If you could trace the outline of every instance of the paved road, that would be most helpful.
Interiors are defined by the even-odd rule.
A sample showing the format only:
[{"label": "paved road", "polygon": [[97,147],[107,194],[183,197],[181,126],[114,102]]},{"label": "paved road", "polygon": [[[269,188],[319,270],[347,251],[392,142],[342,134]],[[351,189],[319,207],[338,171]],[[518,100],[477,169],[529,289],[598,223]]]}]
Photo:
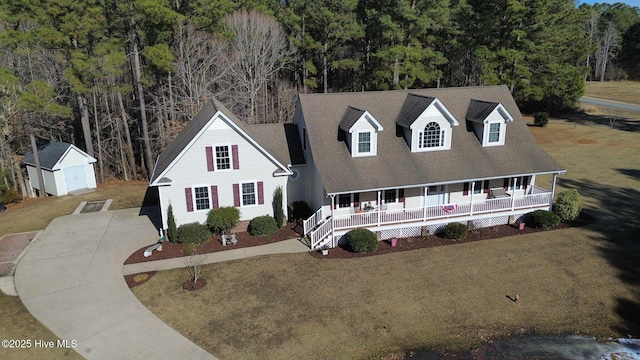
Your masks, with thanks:
[{"label": "paved road", "polygon": [[139,215],[139,209],[122,210],[72,215],[57,218],[33,240],[30,248],[17,265],[15,275],[15,289],[27,309],[39,320],[63,340],[77,341],[76,351],[88,359],[217,359],[167,325],[146,309],[130,291],[123,278],[123,261],[134,251],[157,240],[158,234],[149,217]]},{"label": "paved road", "polygon": [[579,99],[579,102],[587,104],[591,104],[599,106],[608,107],[620,110],[632,111],[636,112],[640,112],[640,106],[629,104],[597,99],[583,97]]}]

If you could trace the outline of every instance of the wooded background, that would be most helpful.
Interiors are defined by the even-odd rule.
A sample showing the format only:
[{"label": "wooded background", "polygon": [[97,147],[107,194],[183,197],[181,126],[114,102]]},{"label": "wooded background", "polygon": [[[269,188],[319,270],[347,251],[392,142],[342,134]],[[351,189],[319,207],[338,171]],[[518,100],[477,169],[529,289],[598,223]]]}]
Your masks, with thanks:
[{"label": "wooded background", "polygon": [[247,123],[291,122],[297,93],[355,91],[506,84],[524,111],[560,112],[572,108],[583,93],[585,80],[640,79],[640,9],[623,4],[575,5],[573,0],[340,0],[171,0],[0,0],[0,187],[27,194],[20,161],[30,147],[29,135],[73,143],[97,159],[98,183],[114,179],[148,179],[156,157],[209,98],[216,97]]}]

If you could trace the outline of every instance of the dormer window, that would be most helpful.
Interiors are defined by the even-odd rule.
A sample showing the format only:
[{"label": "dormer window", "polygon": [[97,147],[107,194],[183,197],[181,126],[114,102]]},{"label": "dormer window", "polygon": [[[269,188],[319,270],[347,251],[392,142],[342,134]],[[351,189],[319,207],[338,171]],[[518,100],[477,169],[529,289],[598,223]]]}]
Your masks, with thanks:
[{"label": "dormer window", "polygon": [[499,146],[504,145],[506,136],[506,122],[513,122],[513,117],[509,114],[502,104],[498,103],[476,100],[472,100],[469,106],[466,118],[472,123],[474,132],[484,147]]},{"label": "dormer window", "polygon": [[339,127],[344,133],[344,140],[353,158],[354,157],[374,156],[377,155],[377,133],[383,130],[382,125],[367,111],[349,107],[345,113]]},{"label": "dormer window", "polygon": [[445,142],[445,131],[440,129],[440,125],[436,122],[430,122],[425,126],[424,131],[419,134],[418,148],[433,148],[440,147],[444,146]]},{"label": "dormer window", "polygon": [[358,154],[367,154],[371,153],[371,132],[365,131],[363,132],[359,132],[358,135],[358,151],[357,149]]},{"label": "dormer window", "polygon": [[420,152],[446,150],[451,148],[452,131],[459,123],[439,99],[431,97],[409,94],[406,99],[402,109],[396,122],[399,126],[403,128],[403,135],[412,152]]}]

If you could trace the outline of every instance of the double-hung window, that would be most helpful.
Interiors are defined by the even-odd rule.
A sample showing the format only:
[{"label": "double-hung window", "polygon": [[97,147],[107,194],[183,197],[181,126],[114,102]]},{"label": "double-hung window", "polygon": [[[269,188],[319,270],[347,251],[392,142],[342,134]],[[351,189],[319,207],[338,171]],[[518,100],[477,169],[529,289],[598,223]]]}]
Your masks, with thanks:
[{"label": "double-hung window", "polygon": [[499,123],[492,123],[490,124],[489,133],[489,137],[488,139],[489,143],[499,142],[500,140],[500,130],[501,124]]},{"label": "double-hung window", "polygon": [[359,133],[358,134],[358,152],[359,154],[370,153],[371,151],[371,132],[361,132]]},{"label": "double-hung window", "polygon": [[384,193],[384,201],[386,204],[391,203],[395,203],[397,199],[396,197],[397,193],[396,189],[391,189],[393,190],[385,190]]},{"label": "double-hung window", "polygon": [[242,189],[242,205],[244,206],[251,205],[255,205],[257,204],[256,197],[256,190],[255,183],[251,182],[249,183],[242,183],[241,187]]},{"label": "double-hung window", "polygon": [[351,194],[339,194],[338,197],[338,208],[347,208],[351,206]]},{"label": "double-hung window", "polygon": [[210,203],[208,187],[195,187],[194,190],[196,210],[206,210],[210,208]]},{"label": "double-hung window", "polygon": [[483,182],[481,181],[475,181],[474,184],[474,189],[473,193],[476,194],[481,194],[483,190]]},{"label": "double-hung window", "polygon": [[224,145],[220,146],[215,146],[216,164],[216,170],[224,170],[231,169],[231,158],[229,149],[229,145]]}]

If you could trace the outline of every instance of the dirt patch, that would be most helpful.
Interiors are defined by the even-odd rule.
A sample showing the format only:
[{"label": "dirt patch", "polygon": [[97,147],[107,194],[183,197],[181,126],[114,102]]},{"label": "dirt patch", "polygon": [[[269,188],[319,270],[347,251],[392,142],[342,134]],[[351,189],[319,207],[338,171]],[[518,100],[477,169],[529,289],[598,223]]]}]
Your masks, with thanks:
[{"label": "dirt patch", "polygon": [[[199,254],[209,253],[263,245],[294,238],[300,238],[301,235],[295,231],[295,224],[290,223],[271,236],[253,236],[246,232],[236,232],[237,244],[224,246],[221,243],[219,235],[215,235],[196,249]],[[152,255],[148,257],[144,257],[144,252],[151,244],[139,249],[129,256],[124,263],[125,265],[130,264],[180,257],[189,255],[185,245],[177,243],[164,242],[162,245],[162,251],[153,251]]]},{"label": "dirt patch", "polygon": [[339,259],[372,256],[404,251],[408,251],[417,249],[466,243],[476,241],[528,234],[543,231],[554,231],[552,230],[586,225],[595,222],[596,219],[582,211],[580,218],[572,222],[566,222],[560,223],[555,229],[545,230],[528,227],[521,230],[515,225],[501,225],[471,230],[465,239],[461,240],[455,240],[447,239],[440,235],[432,235],[419,237],[399,238],[395,247],[392,246],[390,240],[379,241],[378,249],[373,253],[356,253],[352,251],[348,245],[340,246],[329,250],[328,255],[323,255],[320,251],[311,252],[311,255],[317,258],[332,259]]}]

